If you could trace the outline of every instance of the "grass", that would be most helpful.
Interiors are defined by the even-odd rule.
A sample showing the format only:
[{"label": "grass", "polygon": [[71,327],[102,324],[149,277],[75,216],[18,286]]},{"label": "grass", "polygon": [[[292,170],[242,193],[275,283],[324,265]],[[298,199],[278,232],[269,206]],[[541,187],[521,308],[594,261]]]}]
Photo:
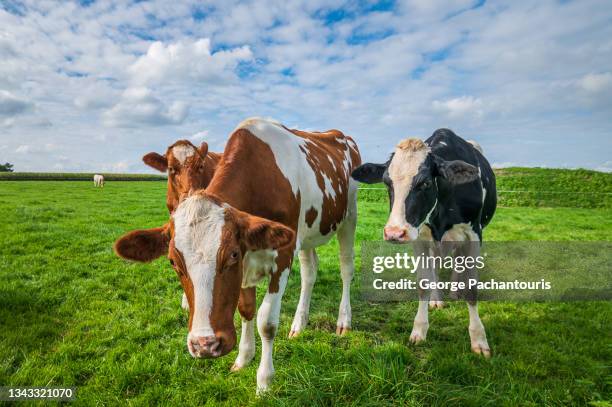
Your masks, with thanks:
[{"label": "grass", "polygon": [[[505,207],[558,207],[581,208],[612,208],[612,173],[606,173],[581,169],[576,170],[560,169],[526,168],[515,167],[513,168],[495,169],[498,193],[498,205]],[[383,184],[367,186],[360,191],[359,199],[370,202],[388,202],[387,193]]]},{"label": "grass", "polygon": [[[359,299],[359,274],[355,277],[352,293],[354,331],[342,338],[333,334],[341,288],[335,240],[319,249],[320,269],[313,295],[310,324],[298,339],[286,339],[299,294],[299,270],[295,264],[283,303],[279,336],[275,346],[276,378],[271,392],[261,400],[254,397],[259,348],[253,364],[239,373],[228,372],[237,352],[217,360],[197,360],[190,358],[185,345],[187,314],[180,309],[181,293],[177,277],[163,258],[149,265],[129,264],[112,255],[112,241],[130,229],[157,226],[167,219],[164,182],[108,183],[104,189],[96,189],[87,182],[0,182],[0,211],[3,215],[0,272],[0,386],[77,386],[77,405],[130,403],[136,405],[328,405],[335,404],[358,405],[610,405],[612,384],[610,327],[612,306],[607,302],[551,303],[481,303],[480,310],[495,357],[488,361],[470,353],[467,308],[460,302],[430,313],[430,331],[425,345],[409,346],[408,339],[417,303],[370,304]],[[484,236],[490,240],[609,240],[612,223],[610,209],[522,208],[500,208]],[[387,203],[360,201],[357,242],[377,239],[387,216]]]},{"label": "grass", "polygon": [[[31,172],[0,172],[0,181],[33,181],[37,180],[52,181],[89,181],[93,182],[94,173],[53,173]],[[165,175],[147,174],[132,174],[110,173],[98,173],[104,176],[105,181],[158,181],[167,179]]]}]

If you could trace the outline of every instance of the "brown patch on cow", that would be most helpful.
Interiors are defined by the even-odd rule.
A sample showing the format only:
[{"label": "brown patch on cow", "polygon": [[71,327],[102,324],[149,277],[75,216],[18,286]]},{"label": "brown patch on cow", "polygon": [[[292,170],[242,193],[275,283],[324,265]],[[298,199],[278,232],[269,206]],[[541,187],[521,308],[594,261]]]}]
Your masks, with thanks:
[{"label": "brown patch on cow", "polygon": [[[215,196],[219,202],[227,203],[233,207],[247,213],[283,224],[293,231],[297,231],[300,211],[300,194],[294,195],[290,183],[278,167],[273,153],[269,146],[254,135],[248,130],[239,128],[228,139],[225,150],[205,194]],[[277,272],[272,274],[269,284],[269,292],[278,292],[278,286],[280,274],[283,270],[291,267],[295,241],[291,245],[278,251],[278,256],[276,260]]]},{"label": "brown patch on cow", "polygon": [[[221,154],[208,151],[208,145],[204,141],[199,148],[195,147],[189,140],[179,140],[167,148],[165,156],[155,153],[150,153],[143,156],[143,161],[148,165],[162,172],[168,171],[167,196],[167,207],[170,213],[175,210],[182,198],[188,195],[190,191],[206,188],[210,182],[221,158]],[[173,149],[178,146],[185,146],[194,150],[194,154],[188,157],[183,163],[174,156]]]},{"label": "brown patch on cow", "polygon": [[256,306],[256,287],[250,287],[248,288],[241,288],[238,304],[238,308],[239,312],[244,319],[249,321],[253,319],[255,314]]},{"label": "brown patch on cow", "polygon": [[161,172],[166,172],[168,163],[166,157],[154,152],[152,152],[145,155],[142,159],[144,163],[153,168]]},{"label": "brown patch on cow", "polygon": [[[325,235],[336,230],[339,223],[345,218],[348,205],[348,188],[350,180],[350,175],[354,168],[361,164],[361,159],[356,145],[352,139],[336,129],[325,132],[306,132],[294,129],[287,129],[296,135],[310,141],[299,147],[305,155],[307,161],[314,171],[317,183],[323,194],[323,204],[321,210],[320,234]],[[326,188],[325,177],[329,180],[334,194],[333,198]]]},{"label": "brown patch on cow", "polygon": [[306,211],[305,216],[305,221],[309,228],[312,227],[312,226],[316,219],[318,214],[317,210],[313,207],[311,207]]},{"label": "brown patch on cow", "polygon": [[271,272],[269,285],[268,290],[269,293],[277,293],[279,290],[279,283],[281,275],[284,270],[291,268],[293,257],[293,248],[290,250],[280,250],[276,259],[276,271],[272,273]]},{"label": "brown patch on cow", "polygon": [[270,340],[274,339],[276,335],[277,330],[277,326],[273,324],[269,323],[262,328],[261,335],[263,339]]},{"label": "brown patch on cow", "polygon": [[233,222],[225,222],[224,226],[221,233],[221,241],[216,259],[216,272],[214,281],[212,307],[210,315],[210,323],[216,335],[223,337],[223,348],[222,355],[234,348],[236,340],[236,335],[233,316],[239,301],[241,282],[241,277],[242,259],[240,255],[241,251],[240,245],[237,239],[236,226]]},{"label": "brown patch on cow", "polygon": [[189,307],[189,315],[188,328],[191,330],[195,309],[194,300],[194,289],[192,281],[187,271],[183,255],[174,245],[174,239],[170,243],[169,254],[168,256],[175,271],[178,276],[188,301]]},{"label": "brown patch on cow", "polygon": [[149,262],[167,253],[169,243],[171,236],[169,223],[161,227],[142,230],[136,230],[126,234],[117,240],[113,247],[116,254],[125,259],[143,262]]}]

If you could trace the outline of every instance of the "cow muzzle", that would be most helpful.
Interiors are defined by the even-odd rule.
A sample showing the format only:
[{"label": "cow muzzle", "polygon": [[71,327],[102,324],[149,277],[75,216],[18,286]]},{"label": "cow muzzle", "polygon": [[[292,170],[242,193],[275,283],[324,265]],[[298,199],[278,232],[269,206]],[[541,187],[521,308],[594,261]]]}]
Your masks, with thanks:
[{"label": "cow muzzle", "polygon": [[224,348],[223,343],[223,338],[218,338],[214,335],[210,336],[193,336],[189,335],[188,338],[187,343],[190,354],[194,357],[199,358],[215,358],[222,356]]},{"label": "cow muzzle", "polygon": [[384,231],[384,239],[385,241],[402,243],[410,241],[409,232],[408,227],[389,226],[385,226]]}]

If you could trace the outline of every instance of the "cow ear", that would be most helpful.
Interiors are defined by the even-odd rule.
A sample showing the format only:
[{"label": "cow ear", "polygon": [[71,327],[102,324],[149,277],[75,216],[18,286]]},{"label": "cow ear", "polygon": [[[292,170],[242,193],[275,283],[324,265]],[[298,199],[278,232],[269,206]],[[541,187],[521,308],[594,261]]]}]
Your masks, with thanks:
[{"label": "cow ear", "polygon": [[144,163],[153,168],[161,172],[166,172],[168,167],[167,161],[166,157],[154,152],[152,152],[145,155],[142,159]]},{"label": "cow ear", "polygon": [[117,255],[125,259],[141,262],[149,262],[167,253],[169,244],[171,238],[168,223],[162,227],[150,229],[138,230],[133,231],[123,236],[116,241],[114,245],[114,250]]},{"label": "cow ear", "polygon": [[460,160],[447,161],[436,155],[433,155],[434,161],[434,175],[443,177],[444,178],[454,185],[464,184],[476,180],[479,176],[477,167]]},{"label": "cow ear", "polygon": [[202,142],[198,150],[203,159],[204,158],[205,158],[208,152],[208,145],[206,142]]},{"label": "cow ear", "polygon": [[382,182],[383,175],[385,171],[387,166],[383,164],[365,163],[358,167],[352,172],[351,177],[358,181],[369,184],[378,183]]},{"label": "cow ear", "polygon": [[294,244],[295,238],[295,232],[288,227],[278,222],[255,216],[249,214],[232,208],[236,220],[239,227],[240,238],[248,250],[265,250],[267,249],[276,250],[285,248]]}]

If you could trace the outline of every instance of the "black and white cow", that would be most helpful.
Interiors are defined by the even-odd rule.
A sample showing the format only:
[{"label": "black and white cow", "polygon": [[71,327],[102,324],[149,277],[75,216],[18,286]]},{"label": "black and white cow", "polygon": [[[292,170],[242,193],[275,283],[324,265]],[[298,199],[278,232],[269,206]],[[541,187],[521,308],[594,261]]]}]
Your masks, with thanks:
[{"label": "black and white cow", "polygon": [[[491,220],[496,208],[496,186],[494,173],[478,145],[464,140],[448,129],[438,129],[424,143],[421,139],[412,138],[401,141],[388,161],[384,164],[366,163],[355,169],[352,175],[354,179],[367,183],[384,182],[388,190],[391,208],[390,216],[384,228],[384,240],[396,242],[415,242],[415,251],[427,252],[434,247],[455,247],[452,253],[475,257],[479,255],[483,229]],[[428,327],[428,307],[443,307],[438,293],[427,290],[419,290],[419,306],[410,339],[414,344],[425,340]],[[473,351],[489,358],[490,352],[483,324],[479,317],[474,291],[468,301],[470,320],[469,329]],[[436,280],[436,270],[427,270],[432,279]],[[465,275],[471,278],[476,270],[469,270]]]}]

